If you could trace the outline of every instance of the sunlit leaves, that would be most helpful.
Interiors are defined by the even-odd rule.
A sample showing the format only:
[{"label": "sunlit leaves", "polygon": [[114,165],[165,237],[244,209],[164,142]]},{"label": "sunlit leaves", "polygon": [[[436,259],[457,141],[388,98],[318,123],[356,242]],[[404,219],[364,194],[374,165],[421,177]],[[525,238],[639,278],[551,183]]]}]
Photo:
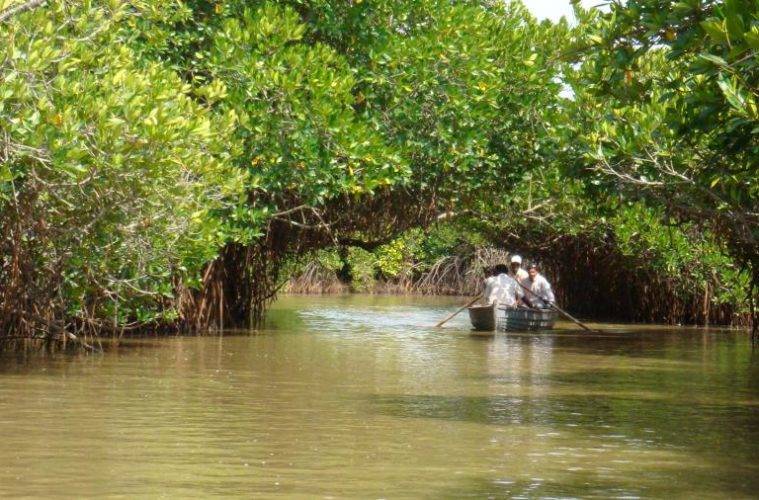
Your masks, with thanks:
[{"label": "sunlit leaves", "polygon": [[256,10],[245,10],[240,17],[228,18],[221,22],[210,51],[207,72],[214,76],[214,84],[225,89],[225,99],[218,101],[219,108],[233,110],[242,117],[236,134],[245,148],[239,163],[249,169],[258,181],[252,188],[268,196],[261,197],[264,203],[285,195],[294,196],[314,206],[341,194],[369,193],[381,186],[395,183],[404,176],[405,168],[401,159],[354,113],[352,92],[356,83],[351,69],[343,58],[327,45],[300,43],[306,28],[292,9],[266,4]]},{"label": "sunlit leaves", "polygon": [[[451,3],[430,1],[422,3],[428,8],[429,16],[408,19],[402,30],[386,37],[385,42],[372,51],[368,65],[362,72],[362,96],[366,97],[365,113],[387,137],[400,147],[411,161],[415,180],[421,191],[434,191],[441,205],[462,207],[480,203],[497,211],[495,192],[507,197],[509,188],[503,189],[509,178],[517,179],[532,165],[537,166],[543,142],[533,128],[544,126],[553,103],[558,101],[558,87],[551,81],[559,68],[552,66],[550,40],[561,36],[561,28],[537,26],[520,6],[494,5],[487,8],[476,2]],[[489,192],[486,201],[480,197]]]},{"label": "sunlit leaves", "polygon": [[[172,270],[181,269],[190,276],[215,256],[223,241],[222,222],[212,216],[242,189],[242,174],[226,167],[226,140],[231,124],[226,115],[212,115],[191,97],[189,87],[170,69],[159,63],[140,59],[132,47],[124,42],[137,36],[132,21],[161,15],[163,11],[151,2],[93,2],[90,7],[52,1],[49,7],[25,13],[0,28],[0,36],[12,42],[3,49],[7,55],[1,74],[0,141],[9,156],[3,159],[0,180],[0,194],[6,197],[0,205],[4,220],[23,212],[23,219],[17,222],[34,228],[35,237],[17,250],[30,257],[40,269],[58,269],[66,278],[56,293],[65,298],[68,313],[76,316],[95,293],[109,297],[87,313],[98,315],[120,303],[123,310],[149,319],[160,304],[155,299],[170,293]],[[54,284],[57,276],[47,271],[37,274],[41,288],[50,279]],[[2,244],[11,244],[14,229],[7,229]]]},{"label": "sunlit leaves", "polygon": [[[665,2],[650,0],[615,1],[609,14],[582,13],[587,23],[577,28],[577,46],[581,53],[579,71],[568,71],[575,89],[574,150],[589,161],[581,162],[583,176],[608,195],[641,198],[656,206],[665,208],[668,215],[712,229],[723,237],[729,251],[747,266],[757,269],[756,239],[759,234],[759,219],[755,210],[759,194],[756,181],[759,163],[758,64],[753,34],[756,28],[757,4],[752,0]],[[620,46],[634,48],[627,58],[618,58]]]}]

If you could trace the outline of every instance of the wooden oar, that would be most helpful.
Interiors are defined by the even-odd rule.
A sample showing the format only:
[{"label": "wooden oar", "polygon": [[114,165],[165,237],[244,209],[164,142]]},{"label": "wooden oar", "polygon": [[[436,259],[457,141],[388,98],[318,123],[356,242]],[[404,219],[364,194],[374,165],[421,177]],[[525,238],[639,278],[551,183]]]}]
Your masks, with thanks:
[{"label": "wooden oar", "polygon": [[583,328],[584,330],[592,332],[603,333],[598,330],[592,329],[587,326],[553,303],[544,300],[534,292],[530,289],[521,284],[518,280],[515,279],[518,285],[526,291],[546,303],[561,314],[571,321]]},{"label": "wooden oar", "polygon": [[442,327],[446,323],[457,315],[464,310],[471,306],[476,302],[482,298],[482,294],[479,295],[470,302],[465,305],[441,321],[436,325],[436,328]]}]

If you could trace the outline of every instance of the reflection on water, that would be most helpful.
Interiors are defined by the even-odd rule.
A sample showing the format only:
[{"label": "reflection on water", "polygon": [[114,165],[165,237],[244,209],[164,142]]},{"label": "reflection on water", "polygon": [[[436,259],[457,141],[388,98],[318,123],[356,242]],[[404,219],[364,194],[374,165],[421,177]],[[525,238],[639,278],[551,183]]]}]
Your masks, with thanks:
[{"label": "reflection on water", "polygon": [[606,334],[585,335],[566,324],[551,334],[471,336],[466,317],[459,317],[443,330],[430,327],[459,303],[455,299],[380,297],[288,297],[277,303],[265,331],[243,335],[130,340],[98,356],[13,355],[0,359],[0,496],[189,496],[462,497],[567,497],[754,496],[759,489],[759,367],[747,336],[737,332],[608,326]]}]

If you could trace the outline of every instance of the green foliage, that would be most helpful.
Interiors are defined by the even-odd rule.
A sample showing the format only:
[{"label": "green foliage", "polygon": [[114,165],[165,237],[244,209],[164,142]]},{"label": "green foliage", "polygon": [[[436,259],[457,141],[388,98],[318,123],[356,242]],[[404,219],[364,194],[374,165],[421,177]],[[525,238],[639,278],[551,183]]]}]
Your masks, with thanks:
[{"label": "green foliage", "polygon": [[324,44],[300,44],[305,28],[293,10],[266,4],[255,12],[245,10],[241,19],[226,19],[216,35],[209,59],[209,73],[213,79],[210,88],[219,87],[220,108],[228,109],[239,117],[237,132],[245,150],[237,161],[247,165],[251,173],[251,188],[275,195],[291,192],[308,205],[318,205],[340,193],[360,194],[394,183],[404,171],[401,161],[384,147],[382,139],[353,115],[351,91],[355,84],[352,73],[345,60]]},{"label": "green foliage", "polygon": [[304,8],[303,2],[228,2],[214,5],[207,2],[189,2],[193,13],[186,20],[160,28],[174,31],[173,44],[163,49],[159,56],[171,58],[197,86],[197,94],[218,112],[236,117],[233,163],[249,173],[247,209],[234,222],[242,229],[252,226],[262,227],[270,213],[293,207],[292,203],[319,206],[341,195],[366,195],[403,180],[408,174],[406,163],[354,110],[355,73],[343,56],[326,44],[313,40],[297,11],[287,5]]},{"label": "green foliage", "polygon": [[644,263],[647,271],[653,270],[661,276],[671,278],[681,290],[684,295],[709,284],[714,286],[715,292],[714,300],[718,303],[743,304],[748,286],[749,276],[734,265],[732,260],[714,240],[713,235],[699,231],[692,224],[680,225],[666,225],[662,223],[665,218],[662,214],[638,204],[632,204],[619,210],[610,221],[610,225],[614,232],[616,246],[622,254],[636,259]]},{"label": "green foliage", "polygon": [[351,280],[351,290],[360,292],[368,290],[374,281],[375,275],[375,260],[373,255],[369,251],[356,247],[349,247],[346,259]]},{"label": "green foliage", "polygon": [[[19,325],[31,320],[15,313],[23,310],[70,325],[72,318],[119,325],[183,319],[178,307],[187,288],[209,288],[205,272],[223,248],[237,248],[247,268],[227,271],[230,286],[261,288],[279,268],[274,261],[290,252],[314,252],[321,268],[350,275],[353,289],[365,290],[378,275],[393,280],[428,270],[443,257],[465,254],[519,231],[525,242],[537,242],[547,231],[602,240],[611,234],[624,255],[645,254],[654,269],[688,282],[722,282],[726,294],[747,280],[725,255],[725,249],[743,266],[756,262],[757,216],[757,5],[750,0],[698,1],[629,0],[612,2],[611,14],[578,10],[582,22],[577,28],[536,22],[519,2],[425,0],[135,1],[68,2],[57,0],[11,16],[0,27],[0,138],[0,317]],[[346,253],[320,249],[337,241],[366,237],[380,242],[397,237],[370,252],[352,246]],[[252,249],[259,249],[271,265],[252,271]],[[562,79],[573,87],[572,99],[560,98]],[[0,13],[14,3],[0,1]]]},{"label": "green foliage", "polygon": [[89,6],[70,6],[65,2],[53,2],[48,8],[22,14],[11,23],[0,25],[0,38],[11,41],[1,49],[3,77],[0,81],[0,122],[2,149],[0,200],[4,225],[2,244],[8,253],[30,259],[25,263],[5,259],[0,279],[9,281],[12,266],[29,265],[42,271],[28,291],[41,294],[54,293],[71,315],[111,315],[116,307],[145,319],[161,311],[161,300],[172,296],[171,275],[194,276],[218,252],[222,223],[212,213],[224,207],[225,199],[241,189],[244,178],[225,166],[225,135],[230,133],[231,121],[209,113],[190,96],[190,89],[174,72],[158,63],[138,60],[130,45],[136,35],[130,26],[135,18],[156,16],[155,5],[146,2],[130,6],[117,2]]},{"label": "green foliage", "polygon": [[405,232],[400,235],[392,241],[379,247],[372,252],[375,256],[376,262],[375,266],[379,275],[387,279],[396,279],[416,268],[420,258],[424,253],[424,249],[423,245],[428,241],[427,235],[421,230],[416,228]]},{"label": "green foliage", "polygon": [[542,114],[555,102],[558,88],[552,79],[556,75],[549,41],[554,43],[563,36],[562,29],[536,25],[520,5],[503,5],[468,3],[429,2],[430,10],[426,17],[409,17],[400,34],[389,37],[373,53],[362,73],[361,93],[364,112],[393,144],[400,148],[411,164],[414,184],[420,192],[434,192],[439,206],[472,206],[478,203],[483,190],[496,190],[512,178],[519,178],[525,166],[534,164],[541,146],[534,128],[545,125]]},{"label": "green foliage", "polygon": [[399,238],[389,243],[380,247],[374,252],[376,260],[376,266],[382,275],[389,278],[395,278],[399,276],[406,266],[405,265],[409,258],[408,249],[403,238]]},{"label": "green foliage", "polygon": [[441,259],[456,255],[464,255],[471,254],[474,248],[488,245],[487,238],[468,222],[441,223],[432,227],[417,246],[418,250],[415,256],[416,268],[421,272],[426,271]]},{"label": "green foliage", "polygon": [[322,268],[337,273],[343,269],[344,263],[340,257],[340,253],[333,249],[329,250],[320,250],[316,252],[316,259]]},{"label": "green foliage", "polygon": [[575,92],[574,113],[569,122],[572,172],[588,180],[594,192],[645,200],[650,205],[663,208],[669,217],[706,227],[725,240],[731,255],[753,270],[755,283],[759,276],[756,247],[759,232],[757,168],[759,156],[758,100],[759,76],[756,39],[759,32],[757,4],[754,0],[692,1],[629,0],[612,2],[610,13],[580,12],[583,23],[577,31],[575,43],[581,65],[577,71],[566,70]]}]

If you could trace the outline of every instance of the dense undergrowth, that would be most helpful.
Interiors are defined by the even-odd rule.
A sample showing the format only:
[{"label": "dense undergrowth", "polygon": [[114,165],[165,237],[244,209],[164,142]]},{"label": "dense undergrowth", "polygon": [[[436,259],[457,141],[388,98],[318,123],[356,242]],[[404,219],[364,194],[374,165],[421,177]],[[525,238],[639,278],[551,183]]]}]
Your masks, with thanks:
[{"label": "dense undergrowth", "polygon": [[133,1],[0,0],[0,199],[0,338],[5,341],[34,338],[55,342],[148,329],[197,330],[256,324],[292,272],[301,272],[316,289],[345,286],[359,291],[377,286],[450,293],[472,291],[481,263],[508,249],[539,259],[556,279],[565,304],[580,313],[600,317],[676,322],[734,322],[753,310],[759,284],[757,189],[757,53],[759,41],[756,6],[751,0],[613,1],[611,13],[577,10],[578,25],[539,23],[517,2],[421,0]]}]

